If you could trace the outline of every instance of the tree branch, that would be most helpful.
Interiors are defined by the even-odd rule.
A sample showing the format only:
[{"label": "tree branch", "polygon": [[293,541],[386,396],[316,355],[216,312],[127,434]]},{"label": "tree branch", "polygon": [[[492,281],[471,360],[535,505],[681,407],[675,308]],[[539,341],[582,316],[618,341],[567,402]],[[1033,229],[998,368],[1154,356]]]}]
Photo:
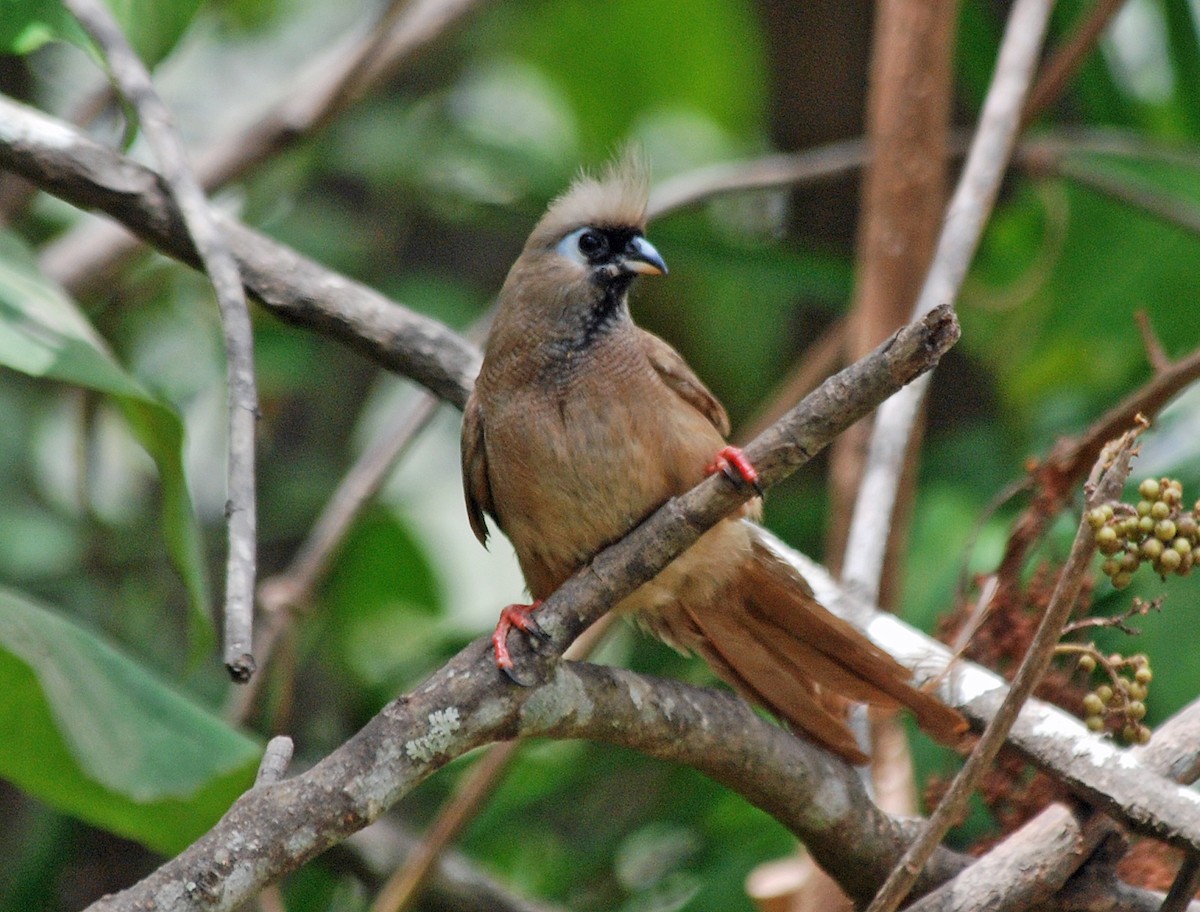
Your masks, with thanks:
[{"label": "tree branch", "polygon": [[[457,686],[495,693],[497,678],[482,641],[473,647],[475,664],[458,658],[410,697],[399,699],[321,766],[323,772],[311,781],[300,777],[260,790],[258,814],[241,814],[241,800],[212,833],[139,886],[120,895],[174,897],[175,908],[200,908],[202,893],[230,891],[242,898],[364,823],[440,764],[488,737],[504,737],[518,730],[512,716],[531,691],[504,689],[465,724],[462,715],[429,717],[439,711],[459,710]],[[415,374],[427,385],[461,404],[478,355],[452,332],[241,228],[251,244],[240,252],[258,268],[246,281],[279,314],[334,336],[391,368]],[[45,175],[44,187],[62,186],[64,197],[88,205],[97,199],[182,256],[191,256],[155,176],[32,110],[0,98],[0,162],[22,172]],[[1132,755],[1086,733],[1081,724],[1062,713],[1031,701],[1018,719],[1011,738],[1045,767],[1061,771],[1082,794],[1113,792],[1115,803],[1134,798],[1133,823],[1150,832],[1173,831],[1190,844],[1200,831],[1192,815],[1194,802],[1177,790],[1156,790]],[[875,639],[918,670],[918,679],[931,678],[930,657],[945,652],[892,617],[866,614],[810,562],[800,566],[825,604],[851,608]],[[989,717],[988,690],[1002,691],[1003,683],[981,670],[967,665],[956,667],[952,688],[977,720]],[[287,804],[297,788],[313,797],[318,815],[309,821]],[[806,436],[794,432],[779,461],[804,460]],[[452,728],[442,754],[415,761],[441,742],[447,727]],[[605,564],[584,574],[606,578]],[[715,478],[704,484],[728,495]],[[698,515],[683,509],[685,523]],[[438,702],[439,682],[448,686]],[[294,263],[303,275],[287,274]],[[415,342],[404,334],[412,328]]]},{"label": "tree branch", "polygon": [[[323,129],[341,114],[347,105],[394,76],[482,4],[477,0],[395,0],[368,34],[316,60],[310,68],[287,81],[294,87],[281,102],[254,119],[249,127],[196,154],[196,172],[203,186],[210,193],[241,178],[256,167]],[[120,227],[107,222],[89,222],[76,227],[44,248],[40,260],[43,269],[75,294],[82,294],[112,274],[140,245]]]},{"label": "tree branch", "polygon": [[[965,912],[979,908],[986,896],[990,912],[1020,912],[1056,893],[1108,834],[1117,831],[1113,821],[1099,813],[1084,814],[1057,803],[1048,807],[972,866],[908,907],[910,912]],[[1200,700],[1195,701],[1158,727],[1150,744],[1132,748],[1126,753],[1147,770],[1187,786],[1200,777]],[[1103,880],[1104,885],[1112,883],[1112,865],[1093,861],[1086,864],[1087,869],[1102,867],[1103,871],[1087,871],[1057,899],[1058,908],[1093,910],[1098,908],[1083,895]],[[1133,909],[1158,909],[1165,897],[1120,884],[1123,900],[1116,908]],[[990,899],[994,897],[1002,897],[999,903]]]},{"label": "tree branch", "polygon": [[[691,688],[654,696],[641,678],[629,676],[624,698],[608,684],[592,693],[578,683],[600,673],[538,657],[541,685],[529,688],[502,686],[485,637],[459,654],[410,695],[393,702],[344,745],[303,776],[244,794],[216,828],[134,888],[96,905],[95,909],[128,909],[153,896],[160,910],[233,908],[263,886],[372,820],[402,795],[450,759],[489,741],[539,734],[602,737],[670,759],[701,763],[698,768],[782,817],[809,844],[823,845],[831,867],[840,851],[857,860],[849,870],[838,869],[849,882],[860,876],[868,862],[858,857],[868,833],[843,838],[845,828],[865,823],[898,851],[903,840],[885,816],[864,799],[861,808],[834,784],[862,790],[854,770],[760,719],[737,699]],[[747,448],[764,484],[772,484],[794,471],[849,424],[922,370],[928,370],[959,336],[953,314],[944,309],[902,329],[867,358],[837,374]],[[561,649],[623,596],[658,571],[707,529],[742,503],[746,495],[715,475],[666,505],[568,581],[542,605],[539,619]],[[632,712],[619,722],[618,705],[597,713],[591,706],[611,698]],[[830,821],[831,807],[849,815],[837,828]],[[805,782],[821,794],[798,801]],[[780,765],[761,777],[750,774],[763,766]],[[626,679],[614,671],[605,681]],[[654,717],[659,728],[643,728]]]},{"label": "tree branch", "polygon": [[131,47],[109,9],[98,0],[65,0],[67,7],[101,48],[121,93],[137,111],[142,130],[159,163],[164,182],[215,291],[222,322],[227,363],[228,433],[226,517],[228,536],[224,614],[225,622],[224,653],[226,667],[235,681],[248,682],[255,668],[251,647],[257,548],[255,492],[255,427],[258,410],[251,323],[238,268],[191,167],[169,111],[154,88],[148,71]]},{"label": "tree branch", "polygon": [[[462,408],[481,359],[478,350],[442,324],[399,305],[367,287],[329,270],[234,220],[218,219],[237,261],[246,290],[279,317],[342,342],[385,367],[412,378],[445,399]],[[82,208],[102,210],[166,254],[195,266],[199,261],[178,213],[157,174],[96,143],[78,131],[27,106],[0,95],[0,165],[31,180],[44,190]]]}]

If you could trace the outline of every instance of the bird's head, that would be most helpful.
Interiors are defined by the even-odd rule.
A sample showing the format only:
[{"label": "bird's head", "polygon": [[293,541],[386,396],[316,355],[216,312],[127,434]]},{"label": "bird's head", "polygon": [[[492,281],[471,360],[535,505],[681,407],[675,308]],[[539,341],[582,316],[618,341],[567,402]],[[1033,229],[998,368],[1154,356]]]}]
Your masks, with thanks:
[{"label": "bird's head", "polygon": [[505,298],[526,313],[533,307],[541,311],[540,318],[553,320],[561,337],[574,339],[580,346],[593,340],[601,331],[628,318],[626,291],[638,275],[665,275],[668,269],[662,257],[644,235],[649,180],[643,158],[629,151],[608,166],[600,177],[582,175],[564,194],[554,200],[531,234],[507,282]]}]

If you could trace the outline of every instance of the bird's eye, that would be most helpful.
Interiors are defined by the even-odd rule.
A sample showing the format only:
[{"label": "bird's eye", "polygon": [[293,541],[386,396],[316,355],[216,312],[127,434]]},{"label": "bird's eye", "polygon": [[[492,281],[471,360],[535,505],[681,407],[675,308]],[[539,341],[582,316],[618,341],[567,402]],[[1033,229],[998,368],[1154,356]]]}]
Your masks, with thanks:
[{"label": "bird's eye", "polygon": [[578,246],[579,250],[585,257],[592,258],[602,254],[607,250],[607,241],[603,234],[590,230],[586,230],[580,235],[578,241]]}]

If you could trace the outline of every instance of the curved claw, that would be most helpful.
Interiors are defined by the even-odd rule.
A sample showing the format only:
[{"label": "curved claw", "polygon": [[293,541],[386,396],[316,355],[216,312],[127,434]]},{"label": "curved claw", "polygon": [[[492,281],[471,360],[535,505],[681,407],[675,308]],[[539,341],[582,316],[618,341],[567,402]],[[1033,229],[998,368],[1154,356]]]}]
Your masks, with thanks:
[{"label": "curved claw", "polygon": [[518,676],[514,668],[510,666],[499,665],[500,669],[511,682],[522,687],[530,687],[537,682],[524,680]]},{"label": "curved claw", "polygon": [[543,642],[548,642],[551,638],[548,634],[533,617],[532,613],[541,603],[540,599],[530,604],[512,604],[503,609],[492,637],[493,647],[497,666],[510,680],[521,686],[529,686],[529,683],[520,679],[515,672],[515,666],[507,645],[507,638],[510,631],[515,628],[524,632]]},{"label": "curved claw", "polygon": [[719,471],[727,477],[735,486],[742,487],[747,485],[752,487],[760,497],[764,497],[765,492],[756,469],[740,448],[730,445],[718,452],[713,462],[707,468],[707,474],[713,474]]}]

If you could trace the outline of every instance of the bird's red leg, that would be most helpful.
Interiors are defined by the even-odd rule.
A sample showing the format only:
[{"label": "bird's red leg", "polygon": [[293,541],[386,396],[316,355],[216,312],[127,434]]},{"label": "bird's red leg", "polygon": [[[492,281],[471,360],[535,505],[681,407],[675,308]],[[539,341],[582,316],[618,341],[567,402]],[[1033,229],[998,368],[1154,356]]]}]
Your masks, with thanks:
[{"label": "bird's red leg", "polygon": [[748,485],[754,488],[761,497],[764,492],[759,479],[758,472],[750,461],[738,447],[730,445],[718,452],[713,462],[706,469],[706,473],[710,475],[720,471],[736,485]]},{"label": "bird's red leg", "polygon": [[549,640],[549,636],[531,615],[543,602],[539,599],[531,604],[522,604],[518,603],[509,605],[501,611],[499,620],[492,637],[496,663],[499,669],[515,682],[521,683],[514,674],[514,664],[507,646],[507,636],[514,627],[544,641]]}]

